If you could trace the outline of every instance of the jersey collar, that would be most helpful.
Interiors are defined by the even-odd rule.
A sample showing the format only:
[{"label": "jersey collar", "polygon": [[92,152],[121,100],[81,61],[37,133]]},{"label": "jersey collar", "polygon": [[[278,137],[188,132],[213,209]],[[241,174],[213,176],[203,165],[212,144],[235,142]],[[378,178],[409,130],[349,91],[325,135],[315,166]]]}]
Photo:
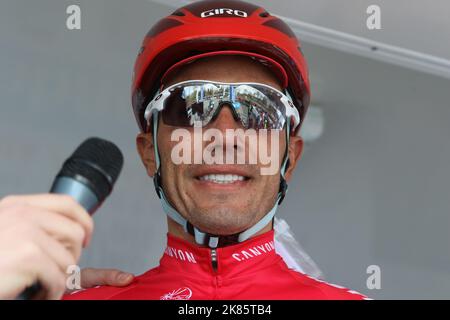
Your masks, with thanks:
[{"label": "jersey collar", "polygon": [[[250,273],[255,271],[272,265],[282,259],[275,253],[274,231],[272,230],[249,239],[241,243],[214,249],[199,246],[167,233],[167,245],[163,255],[160,261],[160,268],[180,273],[187,273],[196,276],[205,275],[229,277],[233,277],[245,273]],[[214,255],[217,261],[216,267],[214,267]]]}]

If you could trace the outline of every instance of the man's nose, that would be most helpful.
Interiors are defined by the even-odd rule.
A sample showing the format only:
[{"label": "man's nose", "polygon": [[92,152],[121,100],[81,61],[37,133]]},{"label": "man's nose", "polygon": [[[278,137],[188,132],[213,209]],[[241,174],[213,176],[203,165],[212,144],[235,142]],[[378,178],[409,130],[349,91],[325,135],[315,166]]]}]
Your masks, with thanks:
[{"label": "man's nose", "polygon": [[[213,144],[213,149],[212,153],[215,154],[217,148],[221,148],[225,158],[228,152],[232,152],[233,158],[238,156],[234,154],[238,147],[237,141],[235,137],[233,137],[233,133],[231,133],[232,139],[230,141],[228,136],[230,132],[227,133],[227,129],[231,129],[234,130],[242,127],[239,119],[235,119],[232,111],[233,106],[228,103],[224,103],[219,110],[218,113],[207,126],[207,128],[213,128],[219,130],[221,133],[223,138],[220,142],[215,139]],[[205,141],[205,145],[208,143]],[[208,146],[212,147],[212,145]]]}]

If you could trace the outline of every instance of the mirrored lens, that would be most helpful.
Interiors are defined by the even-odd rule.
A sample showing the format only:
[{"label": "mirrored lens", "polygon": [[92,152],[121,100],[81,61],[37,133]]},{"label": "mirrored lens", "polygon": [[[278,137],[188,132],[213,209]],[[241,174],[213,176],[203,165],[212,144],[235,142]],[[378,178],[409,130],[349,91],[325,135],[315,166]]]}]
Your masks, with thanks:
[{"label": "mirrored lens", "polygon": [[186,127],[193,126],[196,122],[205,127],[219,112],[222,105],[226,103],[231,107],[236,119],[239,119],[244,128],[263,129],[282,129],[285,122],[285,109],[284,104],[280,101],[281,94],[273,90],[262,86],[258,87],[254,85],[224,85],[208,83],[199,83],[191,85],[175,87],[171,89],[171,94],[165,101],[162,115],[164,123],[174,126],[182,126]]},{"label": "mirrored lens", "polygon": [[246,127],[262,129],[282,129],[285,122],[285,108],[276,92],[268,88],[245,85],[235,87],[233,100],[236,102],[233,104],[239,107],[235,109],[241,120]]}]

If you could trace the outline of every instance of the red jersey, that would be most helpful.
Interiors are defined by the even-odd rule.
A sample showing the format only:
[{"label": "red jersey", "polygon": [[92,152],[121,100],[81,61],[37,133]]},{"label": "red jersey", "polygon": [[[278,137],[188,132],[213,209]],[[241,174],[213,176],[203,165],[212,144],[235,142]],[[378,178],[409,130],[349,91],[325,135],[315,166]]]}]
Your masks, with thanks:
[{"label": "red jersey", "polygon": [[242,300],[281,299],[364,299],[368,297],[356,292],[315,279],[305,274],[289,269],[281,257],[275,252],[274,237],[274,231],[272,230],[241,243],[225,247],[214,249],[199,246],[168,234],[167,246],[158,266],[135,278],[133,282],[127,287],[118,287],[102,286],[80,291],[64,296],[65,300],[82,299],[97,299],[101,300],[114,299],[185,300],[191,299],[212,300],[225,300],[238,299]]}]

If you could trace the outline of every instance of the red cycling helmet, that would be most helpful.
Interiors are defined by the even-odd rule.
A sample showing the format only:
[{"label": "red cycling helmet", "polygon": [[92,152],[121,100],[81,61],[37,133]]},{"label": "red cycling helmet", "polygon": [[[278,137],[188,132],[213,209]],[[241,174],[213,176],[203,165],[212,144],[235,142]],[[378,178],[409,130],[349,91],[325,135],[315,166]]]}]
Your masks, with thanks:
[{"label": "red cycling helmet", "polygon": [[205,0],[189,4],[180,8],[154,25],[144,39],[135,63],[133,76],[132,91],[132,105],[136,119],[142,131],[147,131],[147,124],[144,118],[144,112],[146,107],[161,86],[163,78],[180,66],[196,59],[212,55],[220,55],[229,54],[246,55],[256,59],[271,69],[279,78],[289,93],[299,111],[302,123],[309,103],[310,95],[310,88],[307,65],[300,48],[300,43],[288,25],[278,18],[271,15],[263,8],[246,2],[235,0]]}]

